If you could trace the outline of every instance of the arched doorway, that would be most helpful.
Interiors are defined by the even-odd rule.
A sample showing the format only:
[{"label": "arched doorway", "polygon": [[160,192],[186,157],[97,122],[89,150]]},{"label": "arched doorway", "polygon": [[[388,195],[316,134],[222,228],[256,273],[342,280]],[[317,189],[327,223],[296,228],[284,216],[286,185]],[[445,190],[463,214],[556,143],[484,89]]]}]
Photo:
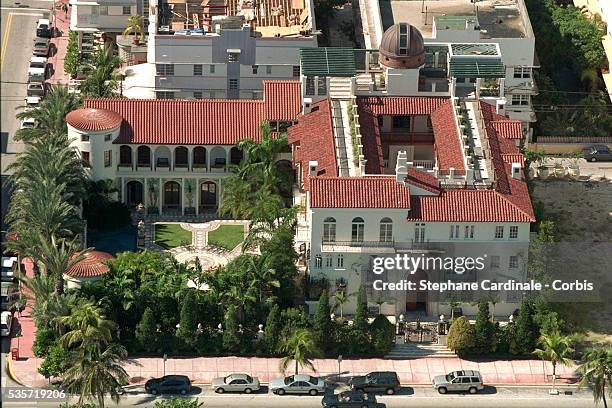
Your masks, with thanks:
[{"label": "arched doorway", "polygon": [[179,183],[175,181],[169,181],[164,184],[164,207],[174,209],[178,209],[181,204],[181,188]]},{"label": "arched doorway", "polygon": [[[406,291],[406,311],[416,311],[423,312],[427,315],[427,306],[428,296],[426,290],[418,290],[414,291]],[[427,273],[421,269],[418,269],[415,274],[410,275],[410,273],[407,278],[409,282],[414,282],[417,288],[419,288],[419,282],[422,280],[427,280],[428,278]]]},{"label": "arched doorway", "polygon": [[216,209],[217,205],[217,186],[214,182],[210,181],[206,181],[200,184],[200,207],[203,211],[207,210]]},{"label": "arched doorway", "polygon": [[143,198],[143,190],[144,192],[143,184],[139,181],[131,180],[126,185],[126,204],[129,206],[135,206],[141,203],[144,203]]}]

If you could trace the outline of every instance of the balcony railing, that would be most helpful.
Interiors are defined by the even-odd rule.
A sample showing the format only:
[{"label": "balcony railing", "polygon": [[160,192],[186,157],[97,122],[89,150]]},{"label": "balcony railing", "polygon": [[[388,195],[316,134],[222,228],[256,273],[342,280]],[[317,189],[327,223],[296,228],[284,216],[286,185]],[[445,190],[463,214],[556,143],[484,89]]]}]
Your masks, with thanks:
[{"label": "balcony railing", "polygon": [[434,144],[434,137],[433,132],[411,132],[407,130],[396,129],[391,131],[381,131],[381,136],[382,142],[398,142],[414,144],[415,143],[421,143]]},{"label": "balcony railing", "polygon": [[346,241],[341,241],[335,240],[333,241],[322,239],[322,245],[334,246],[365,247],[375,247],[386,248],[394,246],[394,241],[387,241],[389,242],[381,241],[352,241],[354,240]]}]

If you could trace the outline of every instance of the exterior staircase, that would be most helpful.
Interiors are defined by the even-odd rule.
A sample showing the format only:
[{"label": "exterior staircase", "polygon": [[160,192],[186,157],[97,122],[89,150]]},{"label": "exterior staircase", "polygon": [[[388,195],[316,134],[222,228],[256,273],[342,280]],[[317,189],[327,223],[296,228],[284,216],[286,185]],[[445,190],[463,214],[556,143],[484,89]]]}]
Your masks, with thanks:
[{"label": "exterior staircase", "polygon": [[352,83],[352,79],[348,77],[331,77],[329,80],[329,95],[331,99],[343,99],[347,100],[353,98]]},{"label": "exterior staircase", "polygon": [[429,357],[456,357],[456,354],[447,347],[433,343],[415,343],[411,342],[405,343],[398,341],[388,355],[385,356],[386,359],[407,359]]}]

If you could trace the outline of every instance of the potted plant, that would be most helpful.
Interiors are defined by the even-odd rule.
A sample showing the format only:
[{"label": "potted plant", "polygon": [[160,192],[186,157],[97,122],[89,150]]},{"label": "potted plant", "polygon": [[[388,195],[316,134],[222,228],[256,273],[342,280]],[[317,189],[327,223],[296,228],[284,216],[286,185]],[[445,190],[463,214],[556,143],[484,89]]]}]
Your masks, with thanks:
[{"label": "potted plant", "polygon": [[126,37],[132,33],[134,33],[134,37],[133,42],[136,46],[140,44],[140,38],[144,37],[144,33],[143,28],[144,17],[136,15],[137,16],[129,16],[127,21],[127,26],[123,32],[123,36]]}]

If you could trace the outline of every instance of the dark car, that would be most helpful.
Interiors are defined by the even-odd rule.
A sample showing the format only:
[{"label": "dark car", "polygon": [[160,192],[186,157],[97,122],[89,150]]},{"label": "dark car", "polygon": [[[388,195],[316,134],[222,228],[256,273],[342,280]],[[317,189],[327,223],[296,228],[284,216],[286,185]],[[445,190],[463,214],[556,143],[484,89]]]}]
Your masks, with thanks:
[{"label": "dark car", "polygon": [[179,375],[168,375],[163,377],[149,380],[145,383],[145,389],[147,393],[155,394],[170,393],[178,393],[185,395],[191,391],[191,384],[190,380],[187,376]]},{"label": "dark car", "polygon": [[372,372],[364,376],[358,376],[354,377],[349,381],[349,385],[355,390],[356,390],[368,393],[384,393],[391,395],[400,390],[401,388],[397,373],[393,372]]},{"label": "dark car", "polygon": [[584,158],[588,161],[594,162],[599,161],[612,161],[612,151],[605,145],[595,145],[584,149]]},{"label": "dark car", "polygon": [[326,395],[322,400],[322,407],[329,408],[344,408],[348,407],[369,408],[380,408],[386,405],[377,402],[374,394],[355,391],[346,391],[339,394]]}]

